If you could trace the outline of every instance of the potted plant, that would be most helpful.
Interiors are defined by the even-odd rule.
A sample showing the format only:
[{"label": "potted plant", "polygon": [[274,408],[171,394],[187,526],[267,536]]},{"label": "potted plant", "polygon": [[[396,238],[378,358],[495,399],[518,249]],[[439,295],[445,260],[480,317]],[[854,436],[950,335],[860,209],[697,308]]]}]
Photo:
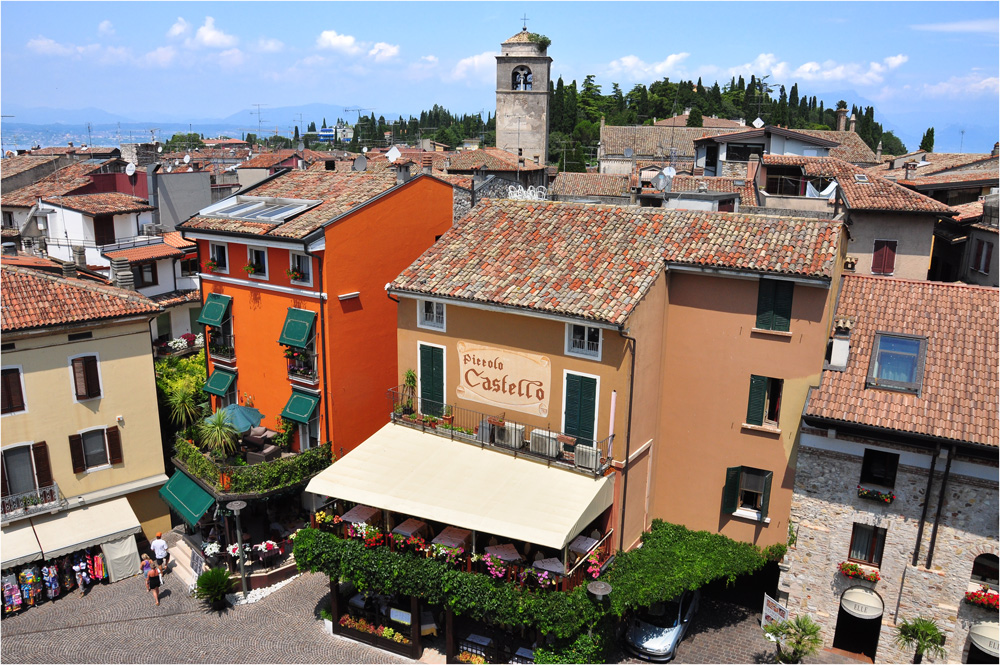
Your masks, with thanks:
[{"label": "potted plant", "polygon": [[851,578],[862,579],[874,583],[880,581],[880,575],[877,570],[869,573],[864,571],[858,564],[849,562],[842,562],[839,566],[839,571],[846,577]]},{"label": "potted plant", "polygon": [[504,416],[503,415],[499,416],[488,416],[487,419],[488,423],[496,427],[504,427],[505,423]]},{"label": "potted plant", "polygon": [[1000,608],[1000,594],[992,590],[986,585],[981,585],[980,589],[966,592],[964,597],[965,601],[971,604],[981,606],[996,611]]},{"label": "potted plant", "polygon": [[220,611],[228,605],[227,595],[232,593],[232,581],[227,570],[223,568],[212,568],[202,573],[197,579],[194,591],[194,596],[209,605],[212,610]]},{"label": "potted plant", "polygon": [[912,662],[916,664],[921,663],[924,654],[928,654],[937,659],[943,659],[947,656],[947,652],[944,648],[945,636],[935,622],[929,619],[919,617],[910,621],[904,621],[897,625],[896,643],[903,649],[915,649],[914,657]]},{"label": "potted plant", "polygon": [[203,547],[203,552],[209,565],[212,567],[216,566],[218,562],[218,556],[221,550],[221,545],[217,542],[206,542]]},{"label": "potted plant", "polygon": [[556,437],[559,442],[565,446],[574,447],[577,442],[577,438],[573,436],[562,433],[556,435]]},{"label": "potted plant", "polygon": [[217,262],[213,259],[208,259],[203,265],[204,271],[211,273],[216,271],[219,267]]},{"label": "potted plant", "polygon": [[413,402],[417,381],[417,375],[413,369],[408,369],[404,372],[403,389],[403,393],[402,397],[404,406],[404,413],[413,413]]},{"label": "potted plant", "polygon": [[451,405],[445,405],[441,420],[446,423],[450,425],[453,423],[454,417]]},{"label": "potted plant", "polygon": [[252,264],[248,264],[243,267],[243,269],[248,276],[253,275],[258,271],[256,266]]},{"label": "potted plant", "polygon": [[286,274],[290,279],[292,281],[303,281],[305,277],[303,272],[297,269],[293,268],[286,269]]},{"label": "potted plant", "polygon": [[324,608],[320,611],[320,615],[324,623],[324,631],[329,635],[333,635],[333,616],[330,610],[326,608]]},{"label": "potted plant", "polygon": [[765,634],[773,638],[777,644],[777,658],[780,663],[800,663],[805,658],[815,653],[822,646],[821,627],[807,615],[800,615],[789,621],[776,621],[768,623],[764,627]]},{"label": "potted plant", "polygon": [[892,492],[883,492],[858,485],[857,487],[858,497],[888,504],[891,504],[896,497]]}]

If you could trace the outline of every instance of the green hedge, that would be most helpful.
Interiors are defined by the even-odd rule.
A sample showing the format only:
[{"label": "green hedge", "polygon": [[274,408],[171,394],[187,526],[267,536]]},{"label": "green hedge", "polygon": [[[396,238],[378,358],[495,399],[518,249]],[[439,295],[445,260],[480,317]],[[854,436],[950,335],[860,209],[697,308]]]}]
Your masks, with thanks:
[{"label": "green hedge", "polygon": [[[294,456],[246,466],[222,466],[209,459],[193,444],[183,439],[178,439],[175,444],[175,454],[177,459],[185,465],[190,473],[220,491],[237,494],[261,493],[290,486],[302,482],[332,463],[331,445],[327,443],[316,447]],[[224,472],[230,476],[230,488],[223,491],[219,476]]]}]

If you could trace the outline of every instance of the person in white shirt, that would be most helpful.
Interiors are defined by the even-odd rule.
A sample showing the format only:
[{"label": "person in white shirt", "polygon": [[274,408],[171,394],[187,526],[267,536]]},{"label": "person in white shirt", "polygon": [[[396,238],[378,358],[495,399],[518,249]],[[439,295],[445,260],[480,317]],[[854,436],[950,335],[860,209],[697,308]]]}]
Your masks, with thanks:
[{"label": "person in white shirt", "polygon": [[168,546],[165,540],[162,539],[162,532],[157,532],[155,540],[150,543],[157,565],[162,574],[168,571],[166,567],[169,559]]}]

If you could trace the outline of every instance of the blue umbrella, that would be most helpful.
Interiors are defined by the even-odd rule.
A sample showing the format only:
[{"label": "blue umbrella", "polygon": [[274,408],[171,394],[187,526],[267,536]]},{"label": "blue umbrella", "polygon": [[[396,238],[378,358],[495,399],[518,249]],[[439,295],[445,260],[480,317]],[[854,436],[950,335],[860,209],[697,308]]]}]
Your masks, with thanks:
[{"label": "blue umbrella", "polygon": [[259,426],[263,416],[256,408],[243,406],[236,404],[232,404],[221,409],[221,412],[225,414],[226,421],[242,433],[247,431],[254,427]]}]

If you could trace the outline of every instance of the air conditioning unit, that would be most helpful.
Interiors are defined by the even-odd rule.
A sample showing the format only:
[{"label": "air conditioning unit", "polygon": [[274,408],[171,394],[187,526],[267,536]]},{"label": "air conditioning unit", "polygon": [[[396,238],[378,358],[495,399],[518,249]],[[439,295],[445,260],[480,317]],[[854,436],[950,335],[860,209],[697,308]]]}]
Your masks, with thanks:
[{"label": "air conditioning unit", "polygon": [[578,468],[584,468],[592,471],[596,471],[599,461],[599,452],[596,446],[578,444],[575,448],[575,466]]},{"label": "air conditioning unit", "polygon": [[559,452],[559,443],[554,432],[537,429],[533,429],[530,436],[529,450],[534,453],[543,455],[554,458],[558,456]]},{"label": "air conditioning unit", "polygon": [[494,444],[504,447],[517,450],[524,446],[524,425],[508,422],[503,426],[494,426]]},{"label": "air conditioning unit", "polygon": [[157,229],[156,224],[141,224],[141,235],[146,236],[152,236],[156,235]]}]

